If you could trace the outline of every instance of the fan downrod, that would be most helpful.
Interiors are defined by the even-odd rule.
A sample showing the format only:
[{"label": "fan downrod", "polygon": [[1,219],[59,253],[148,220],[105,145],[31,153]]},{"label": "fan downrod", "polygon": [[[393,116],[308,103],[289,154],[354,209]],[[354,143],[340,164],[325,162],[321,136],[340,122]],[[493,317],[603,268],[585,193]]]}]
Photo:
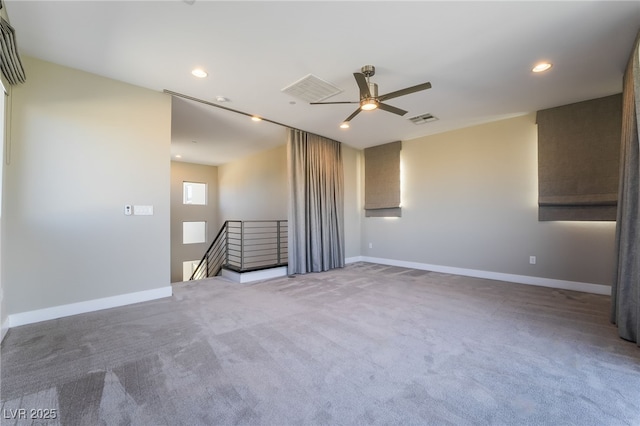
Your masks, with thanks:
[{"label": "fan downrod", "polygon": [[368,78],[374,75],[375,75],[375,67],[372,65],[366,65],[361,68],[361,70],[362,74],[366,77]]}]

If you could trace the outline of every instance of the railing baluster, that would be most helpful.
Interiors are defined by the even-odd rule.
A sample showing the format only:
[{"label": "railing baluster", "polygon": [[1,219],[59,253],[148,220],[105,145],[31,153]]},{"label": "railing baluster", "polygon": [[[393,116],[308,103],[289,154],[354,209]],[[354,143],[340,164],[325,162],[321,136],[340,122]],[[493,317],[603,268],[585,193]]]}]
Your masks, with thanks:
[{"label": "railing baluster", "polygon": [[246,222],[242,221],[240,225],[240,269],[243,270],[244,268],[244,223]]},{"label": "railing baluster", "polygon": [[276,238],[277,250],[277,264],[279,264],[281,263],[281,259],[280,246],[281,245],[280,238],[280,221],[277,221],[276,224],[276,230],[277,234]]},{"label": "railing baluster", "polygon": [[225,233],[225,265],[228,266],[229,266],[229,230],[227,226],[227,230]]}]

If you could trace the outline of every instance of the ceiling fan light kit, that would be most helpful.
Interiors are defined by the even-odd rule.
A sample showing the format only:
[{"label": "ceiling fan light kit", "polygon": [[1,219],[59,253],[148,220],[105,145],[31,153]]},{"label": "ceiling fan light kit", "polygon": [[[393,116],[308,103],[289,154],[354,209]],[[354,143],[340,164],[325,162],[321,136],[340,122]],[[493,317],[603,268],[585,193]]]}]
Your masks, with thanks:
[{"label": "ceiling fan light kit", "polygon": [[373,110],[378,108],[378,104],[377,100],[373,98],[368,98],[370,99],[363,99],[360,103],[360,108],[365,111],[368,111]]},{"label": "ceiling fan light kit", "polygon": [[383,101],[406,95],[431,88],[431,82],[424,83],[378,96],[378,84],[370,82],[370,77],[376,74],[374,65],[366,65],[361,68],[361,73],[353,73],[354,77],[359,88],[360,96],[360,101],[318,102],[311,102],[310,105],[342,104],[349,103],[355,103],[359,104],[359,108],[350,115],[340,126],[342,128],[348,128],[348,123],[361,111],[369,111],[379,109],[402,116],[408,112],[396,107],[383,103]]}]

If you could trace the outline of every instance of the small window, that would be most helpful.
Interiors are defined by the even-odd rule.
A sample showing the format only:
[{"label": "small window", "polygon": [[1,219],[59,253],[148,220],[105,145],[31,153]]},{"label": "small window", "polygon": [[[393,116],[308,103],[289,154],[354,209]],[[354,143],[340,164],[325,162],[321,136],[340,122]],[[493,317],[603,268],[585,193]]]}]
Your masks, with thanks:
[{"label": "small window", "polygon": [[183,281],[188,281],[199,264],[201,260],[193,260],[191,261],[187,261],[183,262]]},{"label": "small window", "polygon": [[206,242],[206,222],[202,221],[197,222],[183,222],[183,244],[191,244],[202,243]]},{"label": "small window", "polygon": [[207,203],[206,197],[207,189],[207,184],[203,183],[183,182],[183,204],[188,205],[206,205]]}]

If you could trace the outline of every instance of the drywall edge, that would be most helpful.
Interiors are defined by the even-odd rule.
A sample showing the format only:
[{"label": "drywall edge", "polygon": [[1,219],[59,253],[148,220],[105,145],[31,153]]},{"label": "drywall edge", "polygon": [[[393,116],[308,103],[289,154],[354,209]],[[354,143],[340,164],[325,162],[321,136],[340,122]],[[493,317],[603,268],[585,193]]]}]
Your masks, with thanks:
[{"label": "drywall edge", "polygon": [[7,319],[1,324],[0,335],[0,343],[2,342],[7,333],[9,329],[9,319],[7,316]]}]

